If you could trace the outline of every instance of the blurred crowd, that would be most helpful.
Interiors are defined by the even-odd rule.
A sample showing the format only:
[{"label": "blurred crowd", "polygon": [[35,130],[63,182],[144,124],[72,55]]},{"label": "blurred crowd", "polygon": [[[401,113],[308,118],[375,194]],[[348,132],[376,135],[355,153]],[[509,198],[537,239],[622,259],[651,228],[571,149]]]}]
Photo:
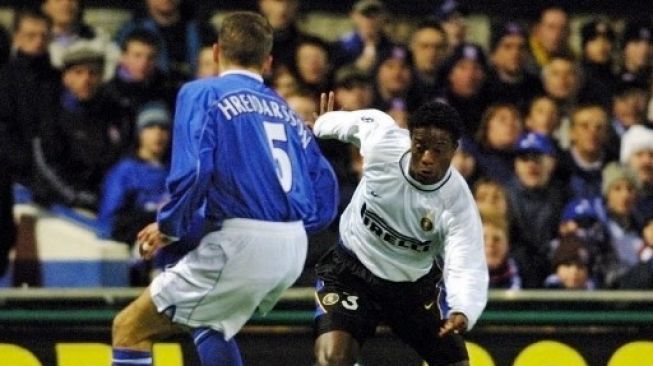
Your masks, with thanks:
[{"label": "blurred crowd", "polygon": [[[399,40],[387,31],[393,17],[381,0],[356,0],[349,13],[353,31],[337,36],[308,34],[299,29],[300,0],[258,0],[258,9],[274,27],[273,66],[264,78],[310,126],[322,91],[334,90],[337,109],[350,110],[374,108],[388,112],[401,126],[420,104],[438,98],[454,106],[462,117],[464,134],[453,164],[465,177],[477,201],[484,228],[486,253],[492,288],[653,289],[653,121],[653,23],[652,18],[616,20],[598,12],[581,24],[579,53],[570,44],[570,15],[561,7],[543,8],[537,20],[526,23],[519,19],[492,19],[486,47],[468,40],[468,10],[452,0],[436,2],[432,13],[414,19],[408,39]],[[155,219],[156,210],[166,199],[165,181],[169,161],[172,117],[177,89],[186,81],[218,75],[211,48],[216,39],[215,28],[177,0],[142,0],[142,8],[113,36],[84,22],[82,0],[43,0],[38,8],[16,9],[11,30],[0,30],[0,236],[0,273],[4,272],[15,232],[11,226],[12,202],[31,201],[48,208],[60,206],[81,210],[96,219],[98,237],[131,243],[140,228]],[[362,160],[353,147],[335,141],[319,141],[341,182],[341,205],[344,209],[360,177]],[[335,240],[337,223],[332,230],[313,239],[306,268]],[[152,264],[144,264],[145,271],[169,262],[165,252]],[[148,276],[138,272],[133,284],[142,284]]]}]

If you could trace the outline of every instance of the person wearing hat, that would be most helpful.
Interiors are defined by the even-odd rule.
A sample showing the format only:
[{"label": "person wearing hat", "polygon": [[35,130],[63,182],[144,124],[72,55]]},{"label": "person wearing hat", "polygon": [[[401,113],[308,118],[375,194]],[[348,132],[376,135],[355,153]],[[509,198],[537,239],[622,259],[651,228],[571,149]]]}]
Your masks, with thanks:
[{"label": "person wearing hat", "polygon": [[649,20],[627,22],[623,33],[621,42],[622,62],[618,75],[618,79],[622,82],[630,84],[646,90],[650,90],[652,78],[652,68],[651,59],[653,56],[653,26]]},{"label": "person wearing hat", "polygon": [[34,155],[38,185],[34,191],[36,200],[45,205],[60,203],[65,205],[93,210],[97,208],[100,185],[106,171],[129,146],[130,125],[125,113],[116,100],[105,94],[98,92],[101,82],[104,56],[93,48],[77,43],[75,47],[70,47],[63,58],[62,82],[63,86],[57,112],[42,122],[39,135],[34,142]]},{"label": "person wearing hat", "polygon": [[542,93],[542,86],[539,77],[527,71],[527,34],[522,25],[514,21],[509,21],[496,24],[491,27],[490,48],[490,61],[491,65],[488,77],[488,94],[492,96],[493,103],[513,103],[522,111],[526,110],[530,101],[537,95]]},{"label": "person wearing hat", "polygon": [[632,172],[618,163],[614,162],[607,165],[603,170],[602,174],[603,178],[602,187],[606,217],[605,226],[608,239],[615,254],[615,263],[606,274],[605,282],[607,287],[614,287],[621,276],[628,271],[639,262],[639,253],[642,248],[642,240],[635,216],[635,205],[637,197],[637,188],[635,179]]},{"label": "person wearing hat", "polygon": [[456,47],[450,55],[443,63],[439,72],[439,78],[442,88],[439,93],[439,97],[446,101],[456,109],[460,114],[464,124],[463,126],[464,136],[473,137],[477,130],[483,114],[490,101],[491,97],[485,91],[488,72],[489,67],[485,53],[479,45],[471,43],[463,43]]},{"label": "person wearing hat", "polygon": [[375,81],[375,95],[372,103],[372,107],[383,111],[391,115],[401,126],[405,126],[407,122],[408,114],[416,109],[420,100],[413,83],[413,77],[414,71],[410,52],[403,46],[396,45],[389,49],[381,51],[377,56],[377,62],[373,68],[372,75]]},{"label": "person wearing hat", "polygon": [[359,0],[355,2],[349,15],[354,25],[354,30],[340,38],[335,42],[334,53],[334,64],[336,68],[349,64],[353,64],[363,71],[370,72],[376,63],[378,54],[386,51],[392,47],[393,43],[390,39],[385,30],[388,19],[388,12],[383,2],[376,0]]},{"label": "person wearing hat", "polygon": [[451,51],[461,44],[467,41],[467,26],[465,22],[465,17],[468,13],[468,9],[455,0],[443,0],[436,11],[436,17],[440,22],[446,34],[447,38],[448,51]]},{"label": "person wearing hat", "polygon": [[620,163],[632,171],[637,182],[638,196],[635,207],[635,213],[639,224],[643,226],[646,219],[653,216],[653,129],[647,127],[642,125],[636,125],[629,128],[623,136],[621,140]]},{"label": "person wearing hat", "polygon": [[[99,236],[126,243],[131,245],[142,227],[155,219],[157,210],[166,199],[165,181],[168,173],[168,165],[165,158],[168,153],[170,138],[171,116],[167,106],[161,102],[150,102],[142,106],[137,115],[137,146],[133,154],[122,159],[109,170],[103,182],[100,204],[98,212]],[[133,285],[146,285],[149,281],[149,274],[141,272],[144,276],[132,277]]]},{"label": "person wearing hat", "polygon": [[547,136],[529,132],[521,135],[515,146],[514,177],[506,183],[509,211],[511,215],[511,231],[510,235],[513,246],[513,254],[522,272],[523,284],[525,288],[535,288],[540,287],[549,270],[547,255],[550,241],[557,236],[559,219],[567,194],[558,181],[552,179],[552,167],[549,161],[555,159],[555,147]]},{"label": "person wearing hat", "polygon": [[591,290],[597,288],[592,277],[592,267],[594,260],[590,251],[582,239],[572,235],[562,237],[558,246],[554,252],[552,259],[552,268],[553,272],[548,276],[543,283],[544,287],[550,289]]},{"label": "person wearing hat", "polygon": [[103,70],[103,80],[108,80],[114,75],[120,54],[120,50],[117,44],[113,42],[109,33],[97,27],[90,25],[83,21],[84,5],[84,0],[70,0],[66,1],[54,0],[41,0],[41,10],[51,18],[52,22],[52,37],[49,47],[50,58],[53,65],[60,68],[63,64],[63,58],[69,47],[74,47],[77,42],[81,42],[91,46],[100,53],[105,54],[105,62]]},{"label": "person wearing hat", "polygon": [[616,38],[614,30],[608,21],[600,19],[594,19],[584,23],[580,30],[581,36],[581,48],[582,52],[581,61],[581,66],[585,78],[594,80],[599,83],[611,95],[615,87],[616,76],[613,70],[613,50]]}]

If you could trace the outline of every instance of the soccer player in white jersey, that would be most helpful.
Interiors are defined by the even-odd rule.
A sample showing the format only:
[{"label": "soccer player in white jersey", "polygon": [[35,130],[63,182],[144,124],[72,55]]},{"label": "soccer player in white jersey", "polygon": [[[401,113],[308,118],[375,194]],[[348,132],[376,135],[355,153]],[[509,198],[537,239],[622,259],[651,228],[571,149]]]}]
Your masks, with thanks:
[{"label": "soccer player in white jersey", "polygon": [[317,365],[351,365],[356,362],[364,341],[374,335],[376,327],[380,322],[387,324],[399,338],[414,348],[429,365],[465,366],[469,364],[467,352],[461,335],[475,324],[487,302],[488,271],[484,254],[481,221],[473,198],[464,179],[450,164],[458,143],[462,123],[458,114],[450,105],[436,101],[425,104],[411,115],[407,130],[399,128],[390,116],[378,110],[332,111],[333,100],[330,93],[328,104],[323,94],[321,104],[322,115],[315,122],[314,133],[320,138],[332,138],[355,144],[364,158],[363,176],[340,221],[340,242],[321,259],[316,268],[318,279],[316,288],[317,310],[315,322],[315,354]]},{"label": "soccer player in white jersey", "polygon": [[301,120],[278,94],[264,85],[261,73],[271,64],[272,28],[262,15],[250,12],[234,12],[223,19],[213,54],[221,70],[219,77],[202,79],[186,84],[179,93],[176,105],[171,169],[167,181],[170,199],[158,213],[157,222],[146,227],[137,235],[143,255],[147,258],[158,248],[188,235],[198,211],[202,210],[205,227],[209,228],[196,249],[187,254],[181,261],[155,278],[148,289],[115,317],[113,325],[113,366],[152,365],[151,348],[153,342],[169,333],[178,331],[178,325],[191,329],[202,366],[241,366],[242,361],[233,337],[256,310],[264,313],[270,310],[281,295],[297,278],[303,269],[307,248],[307,233],[325,228],[336,217],[337,181],[328,161],[321,154],[314,137]]}]

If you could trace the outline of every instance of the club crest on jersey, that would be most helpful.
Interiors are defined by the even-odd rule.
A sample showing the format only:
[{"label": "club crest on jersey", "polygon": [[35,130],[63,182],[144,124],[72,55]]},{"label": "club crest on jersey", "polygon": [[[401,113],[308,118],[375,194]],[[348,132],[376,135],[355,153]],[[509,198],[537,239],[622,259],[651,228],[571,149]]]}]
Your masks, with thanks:
[{"label": "club crest on jersey", "polygon": [[336,293],[327,293],[322,299],[322,304],[325,306],[330,306],[335,304],[338,303],[339,299],[339,295]]},{"label": "club crest on jersey", "polygon": [[433,222],[427,217],[423,217],[420,222],[420,225],[423,231],[431,231],[433,228]]}]

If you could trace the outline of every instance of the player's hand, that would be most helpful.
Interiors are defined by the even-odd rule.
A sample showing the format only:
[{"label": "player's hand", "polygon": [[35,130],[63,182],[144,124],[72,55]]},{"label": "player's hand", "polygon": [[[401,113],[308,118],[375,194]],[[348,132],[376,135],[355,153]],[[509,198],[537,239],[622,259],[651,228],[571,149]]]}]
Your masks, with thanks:
[{"label": "player's hand", "polygon": [[464,314],[460,313],[452,313],[449,318],[445,321],[444,325],[440,328],[439,335],[441,337],[445,336],[452,333],[457,334],[461,334],[465,332],[467,328],[468,324],[468,319]]},{"label": "player's hand", "polygon": [[320,98],[320,103],[319,114],[314,112],[314,120],[318,120],[318,117],[326,113],[334,110],[335,99],[335,95],[333,91],[329,91],[328,93],[321,93]]},{"label": "player's hand", "polygon": [[137,236],[136,245],[138,245],[140,255],[144,259],[151,259],[158,249],[171,243],[170,238],[164,234],[160,232],[157,222],[148,225],[139,232]]}]

